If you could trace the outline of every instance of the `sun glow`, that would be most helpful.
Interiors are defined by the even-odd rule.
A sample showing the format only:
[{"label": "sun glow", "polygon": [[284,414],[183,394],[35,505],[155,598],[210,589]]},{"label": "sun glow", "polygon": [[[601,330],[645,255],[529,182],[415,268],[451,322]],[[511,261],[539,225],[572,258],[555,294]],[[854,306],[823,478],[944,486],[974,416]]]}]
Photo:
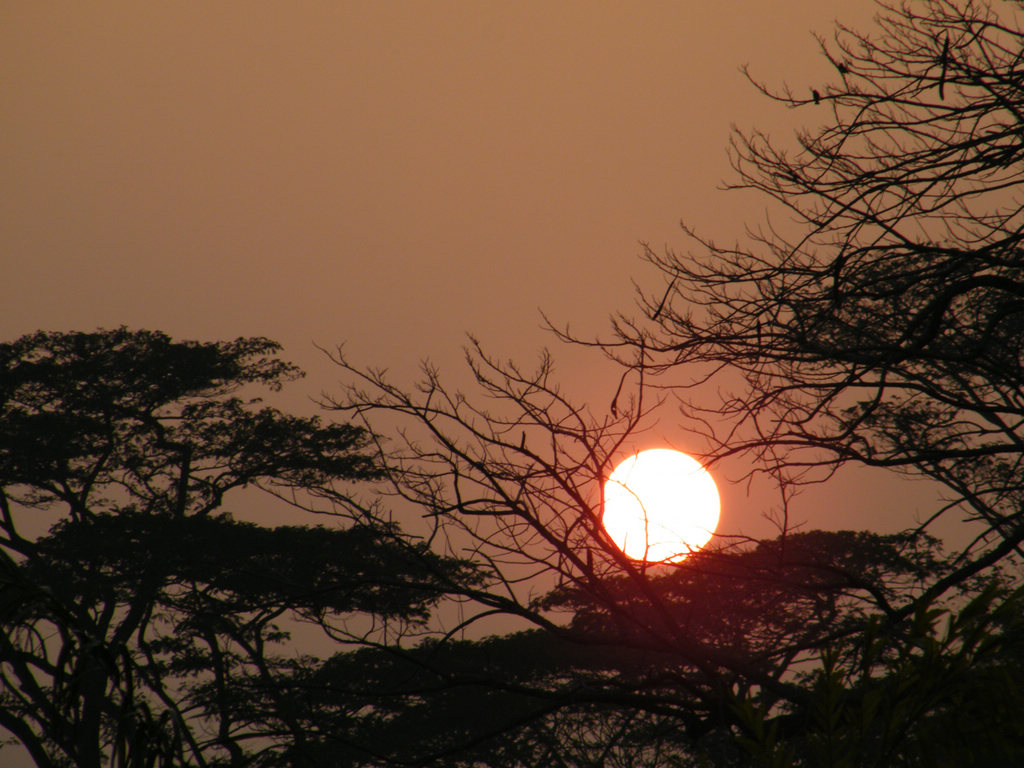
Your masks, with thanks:
[{"label": "sun glow", "polygon": [[711,538],[718,523],[720,512],[720,500],[716,486],[709,473],[693,458],[681,452],[668,449],[652,449],[637,453],[620,463],[604,484],[603,526],[618,548],[631,559],[650,562],[678,562],[704,546]]}]

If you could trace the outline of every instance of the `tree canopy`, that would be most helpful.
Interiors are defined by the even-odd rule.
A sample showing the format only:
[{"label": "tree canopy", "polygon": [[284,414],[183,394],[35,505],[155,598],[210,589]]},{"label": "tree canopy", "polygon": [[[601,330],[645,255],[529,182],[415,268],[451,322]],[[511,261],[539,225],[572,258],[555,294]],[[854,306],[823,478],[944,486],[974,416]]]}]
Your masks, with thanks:
[{"label": "tree canopy", "polygon": [[[256,384],[277,388],[300,372],[277,358],[278,345],[260,337],[221,343],[176,342],[160,332],[119,330],[88,333],[37,333],[0,346],[0,621],[0,723],[44,766],[249,764],[274,751],[294,717],[280,700],[276,714],[280,727],[252,719],[244,702],[252,689],[273,688],[277,675],[300,673],[316,659],[288,651],[289,633],[306,623],[339,640],[405,632],[423,623],[449,582],[474,583],[470,564],[432,554],[424,544],[408,540],[394,524],[364,515],[359,525],[262,527],[233,519],[224,509],[226,493],[245,486],[304,490],[337,506],[346,500],[340,484],[378,479],[383,471],[367,450],[371,438],[362,428],[291,416],[239,396],[240,389]],[[45,536],[23,536],[28,514],[63,508],[64,516]],[[294,750],[302,735],[292,727],[287,736]]]}]

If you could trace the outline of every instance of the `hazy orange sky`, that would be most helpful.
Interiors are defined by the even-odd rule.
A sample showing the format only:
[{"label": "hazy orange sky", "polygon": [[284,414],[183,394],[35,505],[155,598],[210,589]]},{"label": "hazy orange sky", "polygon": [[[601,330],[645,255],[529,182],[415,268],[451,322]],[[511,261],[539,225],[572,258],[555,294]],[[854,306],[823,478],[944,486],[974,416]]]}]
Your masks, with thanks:
[{"label": "hazy orange sky", "polygon": [[[731,125],[766,128],[781,139],[815,115],[809,110],[787,111],[759,96],[738,71],[745,62],[766,81],[807,91],[836,75],[819,56],[812,30],[829,36],[834,18],[865,28],[875,10],[867,0],[608,2],[183,2],[7,2],[0,16],[0,239],[0,327],[6,340],[40,328],[59,330],[125,326],[161,329],[178,338],[218,339],[265,334],[284,343],[287,357],[309,370],[308,392],[332,388],[337,375],[313,346],[342,343],[357,362],[391,367],[400,381],[425,356],[454,369],[467,330],[500,356],[526,357],[553,341],[540,330],[539,309],[585,333],[602,333],[612,312],[631,309],[634,281],[654,290],[658,278],[638,260],[638,241],[685,248],[677,223],[682,217],[719,240],[743,237],[743,225],[761,217],[756,199],[716,189],[730,174],[726,150]],[[886,508],[831,490],[845,504],[814,523],[831,527],[891,526]],[[599,376],[584,375],[588,362],[562,369],[567,390],[609,397],[616,375],[593,362]]]}]

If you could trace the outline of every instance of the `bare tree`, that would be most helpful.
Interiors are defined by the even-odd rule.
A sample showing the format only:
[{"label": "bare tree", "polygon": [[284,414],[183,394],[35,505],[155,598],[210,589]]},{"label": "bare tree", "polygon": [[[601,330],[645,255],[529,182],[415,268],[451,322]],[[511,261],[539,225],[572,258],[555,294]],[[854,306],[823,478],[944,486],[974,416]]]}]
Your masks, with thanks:
[{"label": "bare tree", "polygon": [[[646,317],[617,319],[617,340],[604,346],[609,353],[644,349],[648,381],[679,399],[682,414],[709,439],[716,457],[747,453],[757,468],[794,483],[821,480],[846,463],[887,467],[932,478],[948,488],[950,502],[924,523],[954,512],[984,524],[984,534],[965,551],[963,577],[1014,551],[1024,538],[1024,250],[1022,246],[1024,162],[1024,40],[1019,3],[930,1],[882,5],[876,34],[864,35],[842,26],[820,48],[840,73],[837,81],[817,86],[820,104],[790,88],[761,91],[790,107],[805,109],[824,127],[801,133],[793,153],[759,133],[735,135],[731,155],[740,180],[732,187],[760,192],[787,220],[785,226],[763,225],[742,245],[724,248],[687,229],[695,247],[688,253],[645,253],[670,284],[667,299],[658,294],[643,299]],[[707,379],[721,380],[729,396],[709,402]]]},{"label": "bare tree", "polygon": [[[1016,654],[993,663],[991,649],[1017,648],[1017,633],[976,617],[1012,614],[1021,596],[977,599],[941,634],[934,615],[944,599],[994,578],[1024,542],[1024,255],[1020,187],[1024,141],[1024,42],[1019,3],[931,1],[882,5],[876,33],[868,36],[842,26],[820,47],[837,72],[835,82],[763,93],[792,107],[810,110],[824,127],[799,134],[795,153],[780,149],[762,133],[737,134],[732,145],[738,188],[757,191],[795,222],[755,229],[745,244],[725,249],[686,227],[694,252],[645,255],[664,274],[666,287],[642,298],[640,317],[617,316],[614,338],[588,341],[554,329],[563,339],[597,347],[623,365],[623,377],[606,413],[575,404],[554,382],[548,356],[534,372],[492,359],[474,343],[468,353],[476,393],[453,391],[431,368],[413,392],[336,357],[355,383],[329,404],[381,434],[397,420],[396,440],[378,442],[394,495],[415,506],[430,524],[429,540],[484,564],[490,584],[466,593],[458,632],[495,613],[517,616],[568,643],[608,649],[622,659],[579,677],[538,677],[516,689],[540,702],[532,722],[544,722],[553,700],[642,712],[689,745],[745,737],[763,760],[787,765],[784,753],[765,748],[776,737],[811,760],[815,716],[833,706],[830,689],[871,726],[856,736],[875,750],[859,764],[914,764],[925,733],[942,732],[933,682],[948,677],[984,637],[983,664],[1001,674],[1018,666]],[[743,453],[786,492],[802,483],[823,481],[848,462],[920,474],[944,484],[950,499],[916,530],[894,539],[785,535],[776,542],[742,542],[668,566],[631,561],[616,549],[601,527],[601,489],[612,459],[633,435],[669,412],[708,439],[710,462]],[[934,519],[954,512],[984,525],[984,533],[947,561],[937,556],[925,529]],[[919,692],[877,722],[877,699],[907,687]],[[629,675],[625,660],[634,652],[646,653],[642,674]],[[557,608],[567,608],[573,619],[560,622]]]},{"label": "bare tree", "polygon": [[[347,680],[365,666],[381,676],[379,684],[362,683],[380,694],[376,704],[405,730],[425,734],[411,745],[391,728],[369,739],[410,748],[399,761],[439,765],[526,764],[557,742],[564,765],[611,765],[652,755],[665,766],[708,742],[735,753],[729,734],[744,725],[732,708],[733,698],[756,694],[769,708],[809,706],[809,692],[794,676],[831,642],[858,634],[870,614],[905,620],[930,580],[949,571],[930,540],[847,532],[793,534],[773,542],[737,541],[718,550],[692,554],[680,565],[629,560],[615,545],[601,526],[601,490],[612,459],[630,437],[646,427],[652,411],[643,400],[643,385],[617,418],[575,405],[555,384],[547,355],[533,372],[491,359],[474,344],[466,356],[487,409],[472,405],[470,395],[447,389],[430,366],[412,393],[390,383],[382,371],[361,371],[338,354],[335,359],[353,378],[349,391],[327,403],[378,434],[385,421],[396,429],[379,443],[381,465],[388,467],[393,510],[410,503],[431,526],[424,536],[438,549],[480,565],[485,582],[459,590],[461,620],[437,631],[434,639],[417,648],[391,648],[370,665],[365,659],[336,677]],[[496,616],[521,620],[525,633],[484,640],[475,625]],[[494,713],[479,729],[465,734],[437,712]],[[600,725],[620,721],[621,733]],[[604,752],[608,762],[588,762]]]}]

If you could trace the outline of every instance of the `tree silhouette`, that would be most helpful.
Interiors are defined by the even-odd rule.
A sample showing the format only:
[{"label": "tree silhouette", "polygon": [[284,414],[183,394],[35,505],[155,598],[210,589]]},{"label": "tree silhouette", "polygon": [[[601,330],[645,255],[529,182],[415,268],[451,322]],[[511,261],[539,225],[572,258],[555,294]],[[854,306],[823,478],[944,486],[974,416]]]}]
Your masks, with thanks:
[{"label": "tree silhouette", "polygon": [[[447,632],[413,649],[390,647],[345,661],[384,675],[351,695],[374,702],[378,730],[352,733],[353,740],[392,745],[394,763],[448,766],[556,764],[570,766],[607,765],[748,765],[753,757],[767,764],[813,765],[823,740],[840,738],[838,724],[818,730],[820,712],[837,705],[824,685],[844,683],[841,705],[848,741],[862,735],[866,765],[911,764],[925,726],[950,738],[964,732],[935,726],[950,698],[912,695],[928,668],[914,662],[922,647],[942,647],[931,674],[961,686],[943,695],[968,699],[972,675],[986,673],[1001,680],[1020,663],[1020,633],[982,614],[963,635],[941,636],[940,615],[959,616],[962,601],[984,592],[1005,618],[1021,607],[1010,562],[965,576],[959,558],[944,556],[936,541],[917,531],[887,537],[866,532],[789,532],[770,542],[737,541],[691,556],[679,564],[648,564],[624,558],[600,527],[600,485],[616,446],[643,424],[643,408],[633,407],[625,424],[574,406],[550,383],[547,360],[530,376],[514,366],[501,366],[478,354],[469,357],[492,405],[488,411],[474,409],[467,394],[448,392],[431,370],[412,396],[388,384],[381,374],[362,373],[364,388],[350,391],[342,407],[374,423],[376,413],[405,418],[400,441],[389,441],[383,454],[396,497],[412,502],[439,527],[436,539],[471,555],[485,576],[483,587],[463,593],[464,627],[499,613],[525,619],[535,627],[520,634],[456,642]],[[1018,734],[1015,723],[992,722],[990,758],[1011,749]],[[884,719],[899,716],[901,727],[876,750],[867,749]],[[873,684],[879,698],[901,698],[904,709],[887,710],[861,694],[862,679]],[[965,651],[964,636],[985,652]],[[897,674],[889,666],[900,659],[907,667]],[[928,742],[937,750],[944,742],[933,734]],[[1011,684],[1004,700],[1018,700]]]},{"label": "tree silhouette", "polygon": [[[882,7],[878,35],[863,35],[843,27],[821,48],[831,62],[844,68],[841,81],[820,87],[832,116],[820,129],[800,134],[796,153],[776,146],[765,134],[736,135],[732,146],[739,187],[760,192],[792,221],[785,226],[763,226],[749,244],[727,249],[697,238],[692,254],[646,252],[671,285],[667,301],[646,298],[646,320],[618,319],[618,344],[640,351],[648,379],[660,373],[717,455],[745,454],[788,482],[818,481],[846,463],[887,467],[932,478],[947,487],[952,503],[934,516],[961,514],[985,527],[962,566],[965,575],[1015,550],[1024,537],[1021,490],[1024,291],[1021,197],[1024,120],[1019,3],[1000,3],[999,11],[981,2],[932,1]],[[704,385],[686,374],[712,370],[729,396],[710,404]],[[792,108],[808,103],[788,90],[762,90]]]},{"label": "tree silhouette", "polygon": [[[863,35],[842,26],[821,48],[840,78],[835,84],[766,93],[789,106],[830,110],[822,128],[800,134],[796,153],[779,148],[763,134],[737,135],[732,147],[739,188],[755,190],[795,222],[761,227],[745,245],[723,248],[690,231],[694,253],[646,253],[668,286],[642,298],[641,317],[617,316],[614,338],[588,341],[554,329],[569,342],[597,347],[626,368],[609,412],[592,412],[557,387],[547,355],[534,370],[497,361],[473,342],[467,357],[481,398],[447,387],[431,367],[412,391],[337,357],[354,382],[332,405],[373,427],[383,418],[403,422],[400,440],[380,446],[394,493],[433,518],[449,545],[471,553],[489,575],[490,592],[474,598],[480,617],[498,610],[526,618],[547,635],[583,648],[593,643],[624,663],[637,645],[649,652],[641,676],[608,666],[603,677],[622,697],[583,701],[568,695],[557,673],[529,693],[549,706],[535,708],[534,758],[581,722],[633,722],[605,743],[622,745],[643,731],[648,747],[676,745],[656,757],[666,765],[713,756],[716,764],[815,765],[820,758],[851,765],[927,765],[942,748],[963,759],[965,733],[977,734],[978,761],[1019,760],[1020,729],[988,714],[952,729],[950,705],[978,694],[973,679],[1004,681],[989,692],[1019,702],[1007,680],[1020,666],[1019,626],[1006,618],[1021,607],[1014,586],[1024,529],[1021,465],[1024,456],[1024,258],[1020,193],[1024,100],[1024,43],[1019,4],[931,1],[882,6],[877,35]],[[892,541],[820,538],[817,569],[841,578],[832,594],[801,564],[800,538],[786,529],[778,542],[740,542],[671,567],[632,562],[615,549],[600,525],[602,484],[617,453],[672,404],[681,426],[706,438],[710,463],[739,455],[776,480],[785,499],[801,483],[824,482],[846,463],[920,474],[944,485],[949,497],[923,524]],[[925,534],[935,519],[957,514],[981,533],[948,558],[931,550]],[[722,598],[708,605],[691,592],[679,601],[660,588],[668,570]],[[929,551],[930,564],[904,569],[890,552]],[[567,764],[601,764],[599,749],[564,758]],[[574,615],[566,627],[549,611],[562,604]],[[695,615],[710,623],[706,632],[693,632]],[[761,570],[745,568],[759,553],[766,558]],[[497,690],[508,674],[490,675]],[[505,734],[527,732],[507,723]]]},{"label": "tree silhouette", "polygon": [[[359,525],[265,528],[234,520],[221,509],[228,491],[251,484],[281,495],[290,490],[316,494],[340,515],[347,497],[337,483],[378,478],[382,472],[366,452],[370,437],[360,428],[289,416],[232,393],[255,383],[275,388],[300,372],[275,358],[278,345],[260,338],[221,343],[174,342],[162,333],[121,330],[90,333],[37,333],[0,346],[0,618],[0,724],[43,766],[249,765],[284,741],[301,753],[304,734],[294,728],[296,703],[277,696],[276,729],[248,717],[242,700],[261,688],[274,698],[275,678],[316,664],[315,656],[294,653],[286,642],[297,622],[313,625],[334,638],[369,639],[408,631],[422,623],[450,580],[473,583],[471,566],[434,555],[364,509]],[[63,518],[43,537],[22,535],[31,514],[64,510]]]}]

